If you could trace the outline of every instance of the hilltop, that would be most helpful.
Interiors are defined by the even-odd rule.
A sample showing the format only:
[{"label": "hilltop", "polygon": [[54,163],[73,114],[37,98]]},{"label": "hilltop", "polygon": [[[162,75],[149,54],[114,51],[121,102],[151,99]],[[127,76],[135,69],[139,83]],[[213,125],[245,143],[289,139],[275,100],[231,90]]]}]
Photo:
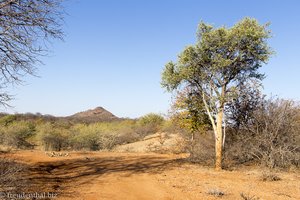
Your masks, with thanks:
[{"label": "hilltop", "polygon": [[65,118],[72,120],[71,121],[91,123],[97,122],[108,121],[113,121],[121,119],[119,118],[113,114],[102,107],[95,107],[97,108],[87,110],[85,111],[79,112]]}]

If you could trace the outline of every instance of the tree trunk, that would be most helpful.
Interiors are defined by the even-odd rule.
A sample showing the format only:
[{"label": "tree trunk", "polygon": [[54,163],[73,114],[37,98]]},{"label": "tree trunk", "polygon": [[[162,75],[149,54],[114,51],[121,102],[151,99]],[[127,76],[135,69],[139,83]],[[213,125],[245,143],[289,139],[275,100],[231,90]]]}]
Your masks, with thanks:
[{"label": "tree trunk", "polygon": [[220,98],[220,105],[217,116],[216,117],[216,124],[212,115],[205,98],[204,94],[202,95],[202,99],[204,103],[206,110],[212,125],[215,137],[215,156],[216,154],[215,163],[215,169],[217,170],[221,170],[222,168],[222,147],[223,142],[222,138],[223,134],[222,129],[222,124],[224,112],[224,100],[226,88],[226,86],[223,86],[222,89],[221,97]]},{"label": "tree trunk", "polygon": [[222,161],[223,143],[223,135],[222,126],[224,111],[225,93],[226,89],[226,85],[224,85],[223,87],[222,85],[222,90],[220,98],[220,103],[217,115],[216,124],[215,143],[215,154],[216,152],[215,168],[217,170],[222,170]]},{"label": "tree trunk", "polygon": [[218,114],[217,115],[217,126],[215,142],[215,154],[216,152],[215,169],[217,170],[221,170],[222,168],[222,150],[223,150],[222,146],[223,142],[222,138],[223,134],[222,130],[223,112],[223,108],[220,108],[220,110]]}]

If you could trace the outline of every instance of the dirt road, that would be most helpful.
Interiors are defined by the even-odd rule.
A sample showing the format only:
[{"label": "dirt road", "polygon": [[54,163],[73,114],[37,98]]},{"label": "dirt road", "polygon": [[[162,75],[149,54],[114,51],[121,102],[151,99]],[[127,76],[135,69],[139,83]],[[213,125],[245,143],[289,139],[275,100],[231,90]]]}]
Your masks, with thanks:
[{"label": "dirt road", "polygon": [[274,182],[264,182],[260,180],[261,173],[258,169],[216,172],[212,169],[207,167],[202,167],[185,163],[181,156],[152,154],[108,153],[71,153],[69,157],[50,157],[39,151],[19,151],[10,156],[17,160],[27,164],[28,168],[23,177],[29,180],[30,192],[51,192],[56,195],[56,199],[109,200],[140,200],[144,200],[218,199],[217,194],[219,192],[223,193],[222,199],[241,199],[241,193],[250,197],[255,195],[261,199],[300,199],[300,176],[296,173],[279,173],[282,180]]}]

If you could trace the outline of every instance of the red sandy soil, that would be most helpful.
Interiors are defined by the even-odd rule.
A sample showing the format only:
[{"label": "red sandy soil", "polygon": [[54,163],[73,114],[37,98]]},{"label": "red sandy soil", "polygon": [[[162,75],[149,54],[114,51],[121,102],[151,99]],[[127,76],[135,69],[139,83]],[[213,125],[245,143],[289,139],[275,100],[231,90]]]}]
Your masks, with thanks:
[{"label": "red sandy soil", "polygon": [[[253,196],[268,200],[285,199],[289,200],[296,199],[300,199],[300,176],[299,171],[289,172],[279,172],[275,173],[282,179],[278,181],[261,181],[262,170],[256,167],[243,167],[230,171],[226,170],[218,172],[211,168],[187,163],[184,158],[187,155],[169,155],[136,153],[78,152],[70,153],[70,157],[50,157],[41,151],[17,151],[4,156],[12,158],[19,162],[25,163],[28,167],[24,173],[23,178],[29,180],[27,185],[31,192],[52,192],[58,195],[55,199],[110,200],[182,200],[207,199],[242,199],[241,192],[250,197]],[[212,195],[213,191],[221,191],[225,194],[221,197]]]}]

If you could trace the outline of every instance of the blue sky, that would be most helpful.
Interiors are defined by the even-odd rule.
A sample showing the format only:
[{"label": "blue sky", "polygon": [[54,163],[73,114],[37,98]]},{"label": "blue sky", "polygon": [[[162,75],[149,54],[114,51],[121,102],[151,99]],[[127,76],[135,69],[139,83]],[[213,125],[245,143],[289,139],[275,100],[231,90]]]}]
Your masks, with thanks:
[{"label": "blue sky", "polygon": [[15,95],[15,99],[9,103],[14,107],[2,111],[13,113],[38,112],[60,116],[64,116],[99,106],[103,107],[120,117],[137,117],[150,112],[167,113],[170,106],[171,96],[160,87],[160,76],[165,63],[175,59],[185,46],[195,43],[196,39],[195,35],[198,23],[202,20],[216,26],[231,26],[246,16],[257,18],[260,23],[271,22],[272,38],[268,43],[277,53],[262,70],[268,76],[264,81],[264,92],[269,95],[271,94],[290,99],[300,100],[299,85],[300,87],[300,68],[298,59],[300,58],[300,1],[296,0],[281,1],[277,0],[254,0],[250,1],[236,0],[220,1],[164,0],[68,0],[64,3],[67,14],[64,25],[65,37],[65,42],[56,41],[50,46],[51,52],[49,56],[42,58],[44,65],[38,67],[38,74],[40,78],[26,76],[24,84],[10,88],[10,92]]}]

